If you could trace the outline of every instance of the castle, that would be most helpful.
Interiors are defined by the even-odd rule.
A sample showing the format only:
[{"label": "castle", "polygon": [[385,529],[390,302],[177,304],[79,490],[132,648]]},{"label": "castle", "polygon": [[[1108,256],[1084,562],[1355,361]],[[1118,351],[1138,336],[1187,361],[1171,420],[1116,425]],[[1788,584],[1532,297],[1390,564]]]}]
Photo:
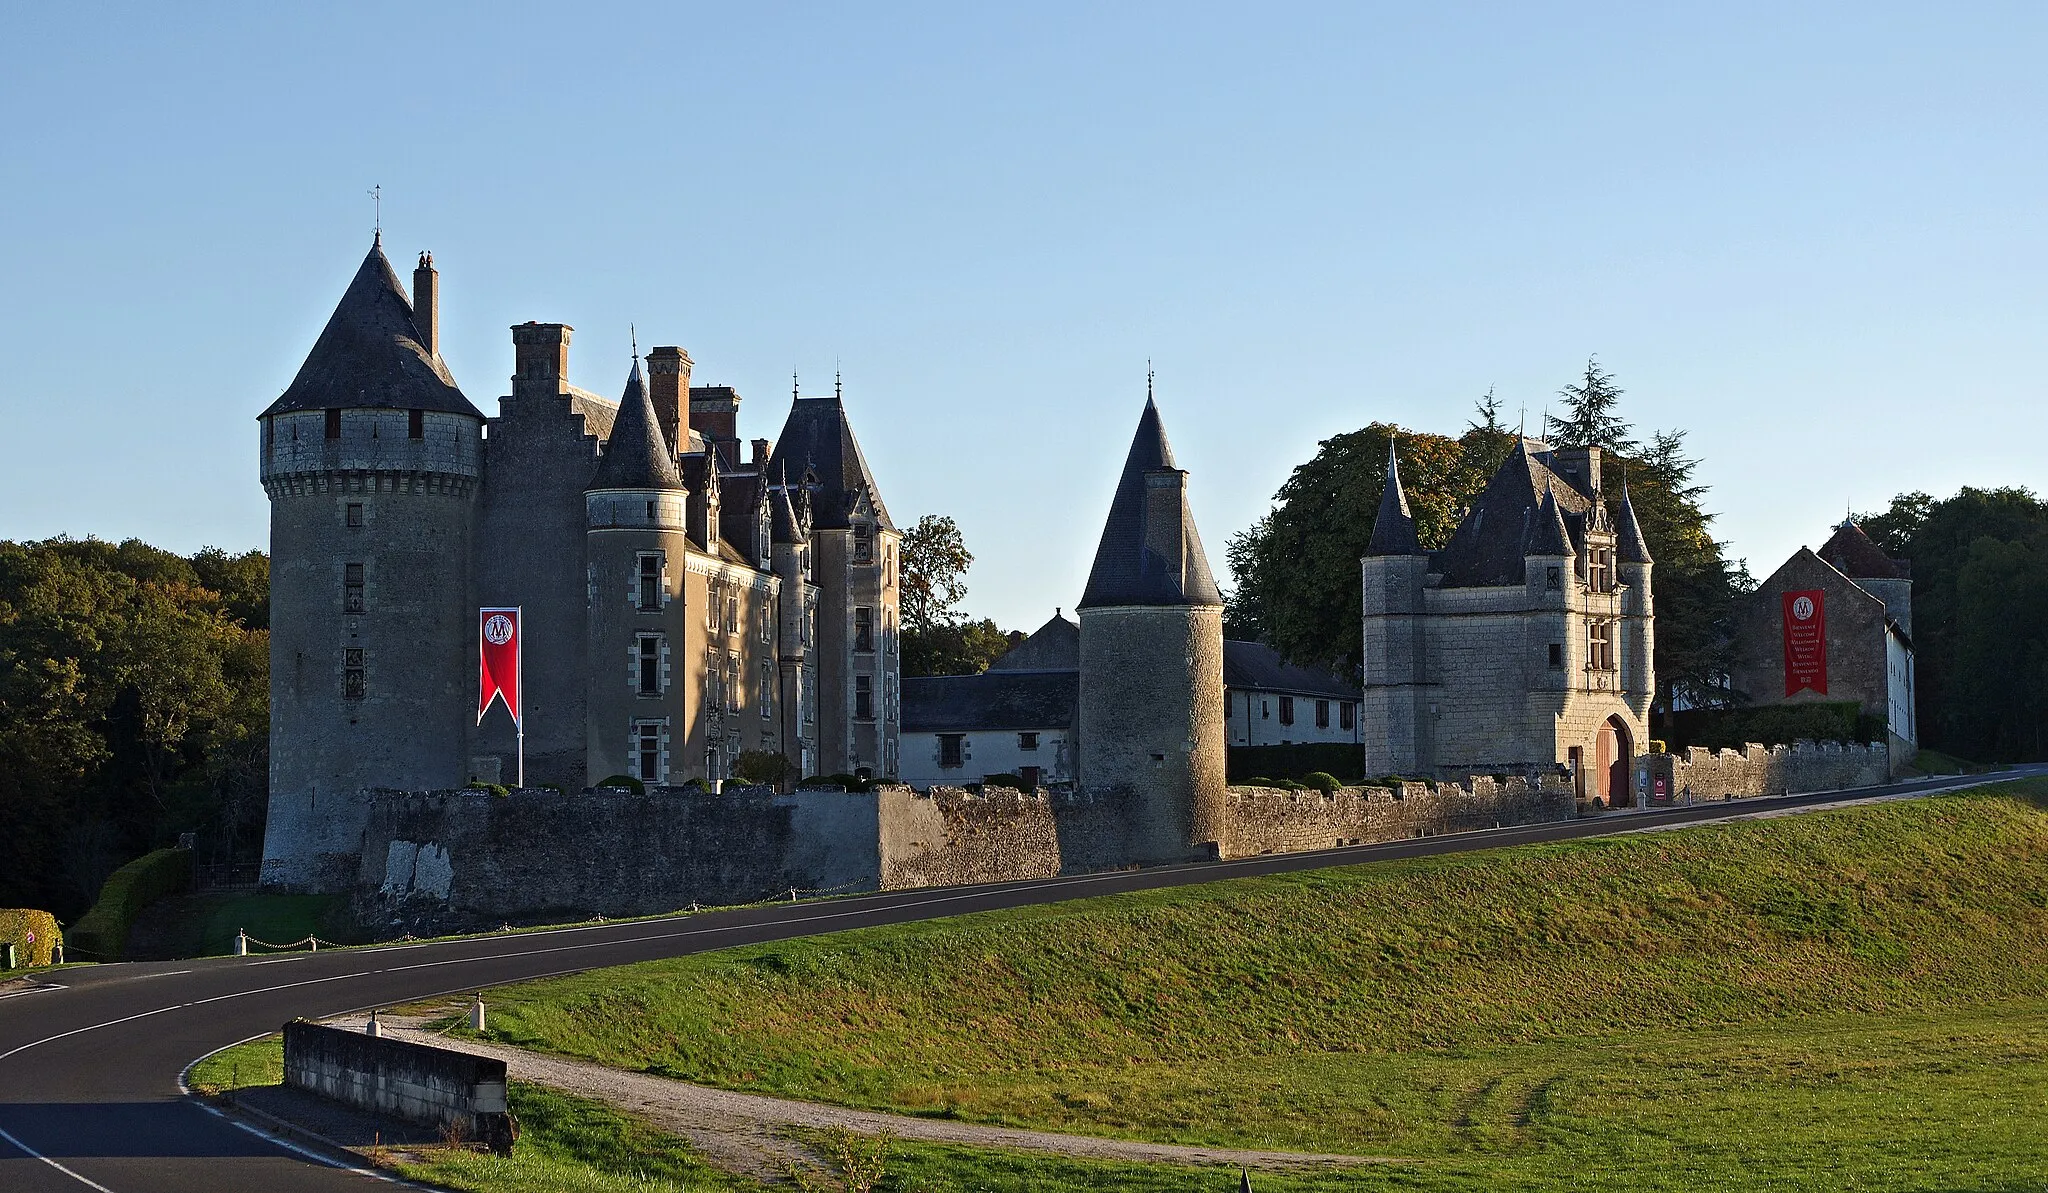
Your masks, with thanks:
[{"label": "castle", "polygon": [[[691,386],[692,358],[678,346],[652,347],[615,403],[568,384],[568,325],[530,322],[512,327],[515,370],[496,417],[485,417],[461,391],[438,352],[439,275],[422,253],[407,297],[378,236],[292,383],[261,415],[261,480],[272,505],[271,793],[262,872],[266,883],[335,890],[353,881],[371,789],[444,790],[478,780],[577,790],[622,773],[654,787],[728,778],[743,752],[779,754],[802,773],[895,773],[898,745],[897,570],[899,539],[839,397],[795,397],[777,441],[738,438],[739,394],[727,386]],[[523,742],[503,707],[473,718],[480,607],[522,609]]]},{"label": "castle", "polygon": [[1600,448],[1561,448],[1521,437],[1440,552],[1423,551],[1392,454],[1389,472],[1362,568],[1366,773],[1455,778],[1473,774],[1523,773],[1535,765],[1567,768],[1579,801],[1609,807],[1637,804],[1632,758],[1644,748],[1654,675],[1653,565],[1625,487],[1617,516],[1610,518],[1602,489]]}]

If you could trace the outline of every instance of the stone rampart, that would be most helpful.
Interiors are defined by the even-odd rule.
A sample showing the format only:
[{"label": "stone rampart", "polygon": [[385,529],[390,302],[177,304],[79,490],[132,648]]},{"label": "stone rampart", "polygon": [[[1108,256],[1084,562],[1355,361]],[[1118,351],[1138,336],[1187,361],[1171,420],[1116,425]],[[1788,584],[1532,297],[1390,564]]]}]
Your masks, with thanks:
[{"label": "stone rampart", "polygon": [[458,1133],[465,1139],[487,1143],[502,1154],[509,1154],[515,1130],[507,1105],[507,1069],[505,1061],[296,1020],[283,1028],[284,1084],[364,1110]]},{"label": "stone rampart", "polygon": [[877,790],[882,889],[997,882],[1058,875],[1062,864],[1058,829],[1049,795],[993,788],[978,796],[960,788],[934,787],[924,795],[907,787],[893,786]]},{"label": "stone rampart", "polygon": [[1732,799],[1781,794],[1858,788],[1886,783],[1890,777],[1889,750],[1885,744],[1851,745],[1802,741],[1789,746],[1748,743],[1740,749],[1689,747],[1683,755],[1655,754],[1646,759],[1653,803]]},{"label": "stone rampart", "polygon": [[1220,844],[1223,857],[1313,850],[1518,824],[1566,820],[1576,815],[1573,790],[1568,778],[1545,772],[1533,778],[1476,776],[1462,783],[1403,782],[1391,787],[1347,787],[1326,795],[1318,791],[1238,786],[1228,790],[1227,839]]}]

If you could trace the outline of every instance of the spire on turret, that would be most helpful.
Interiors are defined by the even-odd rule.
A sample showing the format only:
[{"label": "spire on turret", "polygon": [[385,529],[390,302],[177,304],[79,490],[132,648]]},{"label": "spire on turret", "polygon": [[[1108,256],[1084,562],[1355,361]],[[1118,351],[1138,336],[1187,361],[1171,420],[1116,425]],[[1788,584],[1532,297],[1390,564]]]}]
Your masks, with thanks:
[{"label": "spire on turret", "polygon": [[1176,467],[1155,402],[1148,399],[1121,475],[1079,609],[1118,605],[1222,605],[1222,597],[1209,566],[1186,501],[1186,473]]},{"label": "spire on turret", "polygon": [[678,491],[684,488],[643,380],[639,359],[636,355],[601,462],[588,486],[588,490],[637,489]]},{"label": "spire on turret", "polygon": [[1524,555],[1564,557],[1572,554],[1569,534],[1553,489],[1546,485],[1542,501],[1535,513],[1533,524],[1530,528],[1528,544],[1525,548]]},{"label": "spire on turret", "polygon": [[1628,487],[1624,482],[1621,506],[1616,530],[1617,560],[1622,563],[1649,564],[1653,562],[1631,502]]},{"label": "spire on turret", "polygon": [[1390,439],[1387,478],[1366,554],[1374,556],[1420,554],[1420,549],[1414,521],[1399,474],[1397,453]]}]

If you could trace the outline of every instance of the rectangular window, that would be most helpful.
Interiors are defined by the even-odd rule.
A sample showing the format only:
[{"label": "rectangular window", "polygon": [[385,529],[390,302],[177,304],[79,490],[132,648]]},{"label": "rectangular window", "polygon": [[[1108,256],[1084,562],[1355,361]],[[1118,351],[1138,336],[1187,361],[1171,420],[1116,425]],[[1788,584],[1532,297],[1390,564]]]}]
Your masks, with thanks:
[{"label": "rectangular window", "polygon": [[1563,664],[1562,643],[1549,643],[1548,648],[1548,665],[1552,668],[1562,668]]},{"label": "rectangular window", "polygon": [[741,666],[737,655],[728,658],[726,669],[726,687],[727,707],[729,711],[739,711],[742,707]]},{"label": "rectangular window", "polygon": [[759,608],[757,617],[759,638],[762,643],[771,643],[773,639],[773,633],[774,611],[771,603],[764,599]]},{"label": "rectangular window", "polygon": [[855,718],[862,720],[873,720],[874,712],[872,676],[858,674],[855,678]]},{"label": "rectangular window", "polygon": [[364,650],[350,647],[344,651],[343,695],[345,699],[358,700],[365,698],[366,686],[366,671],[364,663]]},{"label": "rectangular window", "polygon": [[414,440],[422,440],[424,436],[424,410],[415,408],[408,411],[408,438]]},{"label": "rectangular window", "polygon": [[1316,700],[1316,727],[1326,729],[1330,726],[1330,702],[1326,700]]},{"label": "rectangular window", "polygon": [[360,503],[350,503],[346,504],[345,523],[347,527],[353,529],[362,528],[364,524],[364,506]]},{"label": "rectangular window", "polygon": [[943,768],[956,768],[964,765],[963,754],[963,735],[959,734],[938,734],[940,752],[939,765]]},{"label": "rectangular window", "polygon": [[347,563],[344,572],[344,612],[357,614],[365,612],[365,572],[364,565],[360,563]]},{"label": "rectangular window", "polygon": [[1612,552],[1606,549],[1597,548],[1589,551],[1589,587],[1596,592],[1612,592],[1613,586]]},{"label": "rectangular window", "polygon": [[1279,701],[1279,720],[1282,725],[1292,725],[1294,721],[1294,698],[1290,696],[1280,696]]},{"label": "rectangular window", "polygon": [[643,635],[637,639],[637,693],[644,696],[659,696],[663,689],[661,671],[662,640],[659,636]]},{"label": "rectangular window", "polygon": [[337,440],[341,438],[342,418],[342,411],[336,407],[325,410],[325,438],[329,440]]},{"label": "rectangular window", "polygon": [[1340,702],[1340,728],[1348,731],[1356,727],[1356,706],[1348,701]]},{"label": "rectangular window", "polygon": [[757,700],[760,715],[763,720],[772,719],[772,693],[774,689],[774,681],[773,664],[767,660],[762,660],[759,666],[759,684]]},{"label": "rectangular window", "polygon": [[660,610],[662,591],[661,556],[653,553],[643,553],[638,556],[638,580],[636,605],[641,612],[652,612]]},{"label": "rectangular window", "polygon": [[740,603],[737,594],[727,597],[725,616],[725,630],[728,635],[736,635],[740,633]]},{"label": "rectangular window", "polygon": [[1608,672],[1614,669],[1614,660],[1611,635],[1611,622],[1603,620],[1594,620],[1588,622],[1588,669]]},{"label": "rectangular window", "polygon": [[1018,749],[1024,751],[1034,751],[1038,749],[1039,741],[1039,734],[1035,732],[1019,732],[1018,737]]},{"label": "rectangular window", "polygon": [[872,530],[868,525],[860,524],[853,527],[853,560],[858,563],[869,563],[872,559]]},{"label": "rectangular window", "polygon": [[634,728],[634,745],[636,777],[649,784],[660,784],[665,782],[666,778],[662,755],[662,725],[658,722],[637,722]]},{"label": "rectangular window", "polygon": [[866,607],[855,607],[854,612],[854,647],[856,651],[869,652],[873,651],[873,609]]}]

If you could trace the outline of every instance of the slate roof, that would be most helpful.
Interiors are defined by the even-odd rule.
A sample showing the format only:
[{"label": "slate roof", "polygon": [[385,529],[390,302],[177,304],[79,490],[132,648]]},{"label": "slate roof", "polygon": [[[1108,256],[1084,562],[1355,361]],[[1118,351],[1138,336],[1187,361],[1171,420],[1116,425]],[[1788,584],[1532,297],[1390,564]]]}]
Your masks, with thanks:
[{"label": "slate roof", "polygon": [[1400,478],[1397,455],[1390,441],[1387,478],[1371,536],[1365,554],[1371,556],[1411,555],[1421,553],[1414,521]]},{"label": "slate roof", "polygon": [[1271,647],[1261,642],[1224,640],[1223,681],[1227,688],[1272,691],[1294,694],[1356,700],[1361,698],[1361,689],[1338,676],[1318,668],[1300,666],[1286,661]]},{"label": "slate roof", "polygon": [[1620,512],[1615,531],[1617,538],[1617,560],[1624,563],[1648,564],[1653,562],[1638,521],[1626,486],[1624,485]]},{"label": "slate roof", "polygon": [[817,486],[812,504],[812,526],[817,529],[844,529],[850,525],[850,518],[864,497],[883,529],[895,529],[839,398],[796,398],[769,461],[769,473],[800,478],[814,474]]},{"label": "slate roof", "polygon": [[771,536],[774,543],[799,544],[808,542],[808,537],[796,513],[785,488],[777,487],[771,492]]},{"label": "slate roof", "polygon": [[1149,396],[1112,501],[1101,539],[1079,609],[1116,605],[1221,605],[1223,601],[1200,541],[1191,512],[1183,500],[1180,511],[1185,547],[1180,567],[1146,549],[1146,472],[1176,467],[1157,407]]},{"label": "slate roof", "polygon": [[679,491],[684,488],[674,460],[665,442],[642,377],[639,361],[636,357],[621,400],[617,416],[588,490],[626,489]]},{"label": "slate roof", "polygon": [[372,246],[291,384],[259,417],[290,412],[337,408],[418,409],[484,418],[461,392],[439,356],[427,351],[414,321],[412,307],[378,241]]},{"label": "slate roof", "polygon": [[1078,623],[1057,610],[1055,616],[1026,638],[1013,646],[989,666],[990,671],[1072,670],[1079,668],[1079,630]]},{"label": "slate roof", "polygon": [[584,417],[586,433],[594,435],[602,441],[609,438],[620,408],[612,401],[573,386],[568,386],[569,410]]},{"label": "slate roof", "polygon": [[1550,493],[1560,515],[1568,543],[1582,545],[1588,516],[1594,508],[1590,493],[1582,492],[1566,474],[1551,468],[1552,448],[1543,442],[1521,438],[1461,522],[1444,549],[1433,554],[1430,570],[1442,574],[1442,588],[1515,585],[1524,583],[1526,555],[1532,553],[1531,540],[1537,536],[1548,537],[1553,528],[1543,524],[1539,514],[1546,490]]},{"label": "slate roof", "polygon": [[901,731],[909,733],[1066,729],[1076,725],[1080,678],[1077,670],[1035,671],[992,671],[970,676],[906,677],[902,680]]},{"label": "slate roof", "polygon": [[1880,547],[1852,520],[1845,520],[1816,554],[1845,575],[1855,579],[1911,579],[1910,561],[1898,560],[1886,556]]}]

